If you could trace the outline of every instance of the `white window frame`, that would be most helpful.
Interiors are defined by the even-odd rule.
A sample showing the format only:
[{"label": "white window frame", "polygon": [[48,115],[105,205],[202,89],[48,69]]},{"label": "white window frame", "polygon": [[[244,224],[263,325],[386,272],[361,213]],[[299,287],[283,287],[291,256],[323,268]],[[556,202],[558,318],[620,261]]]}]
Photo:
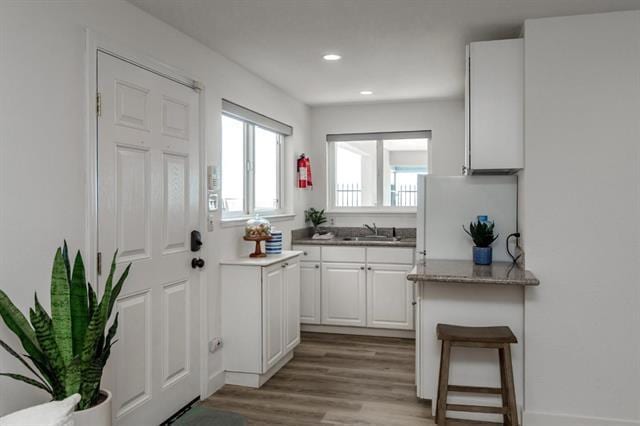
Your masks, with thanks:
[{"label": "white window frame", "polygon": [[[264,217],[287,216],[286,211],[286,205],[284,186],[284,135],[275,131],[244,120],[231,114],[227,114],[223,112],[221,116],[225,116],[243,122],[243,150],[245,162],[244,169],[243,211],[228,212],[224,210],[224,203],[222,206],[222,222],[232,222],[242,221],[256,214],[259,214]],[[276,156],[277,160],[276,166],[277,172],[277,184],[276,189],[277,193],[278,207],[274,209],[255,209],[255,130],[256,126],[274,133],[277,135],[277,147],[278,151]],[[224,152],[221,152],[221,161],[224,161]],[[221,188],[224,187],[224,182],[221,178]]]},{"label": "white window frame", "polygon": [[[427,139],[427,174],[431,172],[431,139],[431,131],[410,131],[404,132],[388,132],[353,134],[327,135],[327,141],[326,158],[328,183],[327,198],[327,213],[415,213],[417,210],[417,206],[410,207],[384,206],[383,159],[384,140],[404,139],[413,138],[422,138]],[[335,193],[336,163],[335,142],[348,142],[351,141],[376,141],[376,206],[346,207],[336,206]]]}]

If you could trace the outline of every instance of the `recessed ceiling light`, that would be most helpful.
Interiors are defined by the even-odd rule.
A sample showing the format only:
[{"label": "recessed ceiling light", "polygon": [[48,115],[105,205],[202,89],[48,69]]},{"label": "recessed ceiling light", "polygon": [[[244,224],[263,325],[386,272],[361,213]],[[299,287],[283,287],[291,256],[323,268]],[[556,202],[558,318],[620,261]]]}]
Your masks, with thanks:
[{"label": "recessed ceiling light", "polygon": [[341,55],[337,54],[331,53],[329,54],[325,54],[323,57],[324,60],[329,61],[336,61],[341,59]]},{"label": "recessed ceiling light", "polygon": [[362,95],[371,95],[374,93],[370,90],[364,90],[359,93]]}]

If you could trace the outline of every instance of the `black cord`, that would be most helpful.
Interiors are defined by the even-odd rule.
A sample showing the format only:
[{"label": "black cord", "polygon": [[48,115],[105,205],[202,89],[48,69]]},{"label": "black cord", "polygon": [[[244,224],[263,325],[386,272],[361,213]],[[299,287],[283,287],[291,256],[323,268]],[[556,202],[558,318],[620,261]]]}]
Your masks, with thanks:
[{"label": "black cord", "polygon": [[[513,262],[514,263],[518,262],[516,261],[521,257],[521,253],[516,257],[512,254],[509,248],[509,241],[511,237],[515,237],[516,239],[520,238],[520,234],[521,233],[517,232],[509,235],[506,240],[506,250],[508,254],[511,258]],[[517,246],[517,241],[516,244]]]}]

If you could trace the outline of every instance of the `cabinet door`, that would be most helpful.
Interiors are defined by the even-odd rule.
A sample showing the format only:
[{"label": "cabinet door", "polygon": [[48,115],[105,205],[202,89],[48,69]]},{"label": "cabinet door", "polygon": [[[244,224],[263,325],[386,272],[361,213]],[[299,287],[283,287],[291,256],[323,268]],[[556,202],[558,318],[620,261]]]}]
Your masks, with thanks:
[{"label": "cabinet door", "polygon": [[407,274],[413,267],[406,265],[378,264],[370,264],[367,268],[367,326],[378,328],[405,329],[413,329],[413,283],[406,279]]},{"label": "cabinet door", "polygon": [[312,324],[321,324],[321,276],[320,263],[312,262],[301,262],[300,265],[300,319],[301,323]]},{"label": "cabinet door", "polygon": [[331,325],[366,326],[366,280],[365,265],[356,263],[322,263],[322,324]]},{"label": "cabinet door", "polygon": [[521,169],[523,164],[524,70],[523,39],[471,43],[469,47],[468,94],[467,160],[471,169],[476,170],[513,169]]},{"label": "cabinet door", "polygon": [[296,258],[285,262],[284,275],[284,332],[285,339],[284,348],[285,353],[287,353],[300,343],[300,302],[301,298],[300,293],[300,263]]},{"label": "cabinet door", "polygon": [[279,361],[284,354],[284,297],[285,293],[283,276],[284,272],[283,264],[280,263],[263,269],[262,285],[263,301],[263,345],[263,374]]}]

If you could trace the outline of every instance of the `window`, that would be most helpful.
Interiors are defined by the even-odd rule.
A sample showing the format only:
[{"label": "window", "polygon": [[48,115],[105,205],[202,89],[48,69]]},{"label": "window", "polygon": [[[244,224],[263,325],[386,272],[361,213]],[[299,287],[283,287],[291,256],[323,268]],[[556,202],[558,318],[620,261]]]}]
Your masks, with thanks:
[{"label": "window", "polygon": [[283,201],[282,174],[284,136],[292,134],[292,129],[288,126],[227,101],[223,101],[222,128],[222,146],[221,193],[223,213],[223,219],[248,216],[256,212],[265,215],[282,213],[286,207]]},{"label": "window", "polygon": [[386,209],[411,209],[417,207],[417,176],[428,172],[428,143],[430,136],[430,131],[327,135],[328,147],[328,162],[330,186],[328,206],[333,209],[357,209],[364,208],[385,210]]}]

